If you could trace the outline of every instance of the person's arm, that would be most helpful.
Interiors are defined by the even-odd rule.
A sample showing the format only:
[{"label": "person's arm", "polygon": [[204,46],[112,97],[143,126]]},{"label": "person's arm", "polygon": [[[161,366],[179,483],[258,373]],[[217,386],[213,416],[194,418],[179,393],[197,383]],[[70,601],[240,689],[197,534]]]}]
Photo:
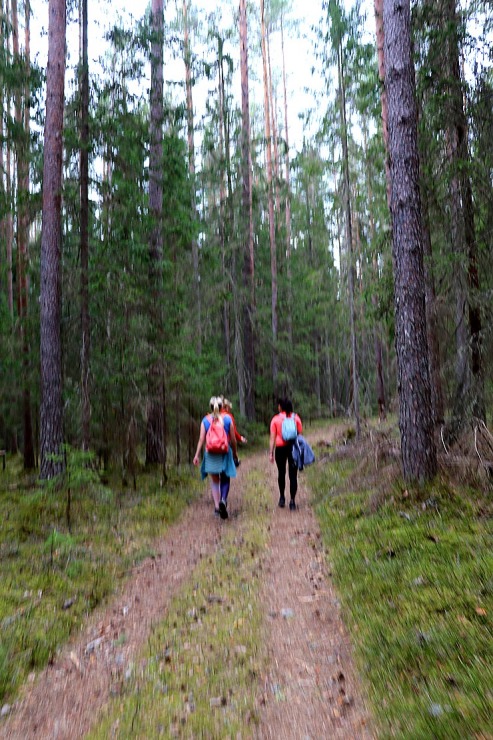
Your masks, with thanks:
[{"label": "person's arm", "polygon": [[231,417],[234,430],[234,433],[236,441],[245,444],[247,443],[247,439],[242,435],[239,433],[237,428],[236,423],[234,416],[230,413],[230,417]]},{"label": "person's arm", "polygon": [[237,444],[235,432],[235,426],[233,421],[232,421],[229,428],[229,438],[232,449],[233,455],[236,464],[237,460],[238,462],[237,445]]},{"label": "person's arm", "polygon": [[298,414],[296,414],[296,422],[298,433],[300,433],[300,435],[303,431],[303,426],[300,418]]},{"label": "person's arm", "polygon": [[271,421],[270,434],[269,459],[272,464],[274,461],[274,455],[276,436],[276,431],[275,424]]},{"label": "person's arm", "polygon": [[201,422],[200,434],[195,455],[193,461],[193,465],[199,465],[200,459],[200,452],[204,443],[206,434],[205,427],[203,422]]}]

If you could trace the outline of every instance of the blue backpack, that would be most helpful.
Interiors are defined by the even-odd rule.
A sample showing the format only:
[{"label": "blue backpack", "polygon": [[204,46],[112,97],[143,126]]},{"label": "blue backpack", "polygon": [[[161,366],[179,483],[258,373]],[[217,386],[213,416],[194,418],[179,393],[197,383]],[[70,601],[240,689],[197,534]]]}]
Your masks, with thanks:
[{"label": "blue backpack", "polygon": [[290,416],[285,418],[282,423],[281,435],[283,440],[286,442],[293,442],[297,437],[298,433],[295,414],[294,413]]}]

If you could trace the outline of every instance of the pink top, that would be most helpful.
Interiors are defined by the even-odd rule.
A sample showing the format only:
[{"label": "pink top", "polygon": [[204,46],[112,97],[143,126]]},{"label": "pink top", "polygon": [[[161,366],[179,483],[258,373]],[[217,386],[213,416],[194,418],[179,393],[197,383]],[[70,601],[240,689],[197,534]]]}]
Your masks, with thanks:
[{"label": "pink top", "polygon": [[[290,444],[290,442],[286,442],[282,437],[282,422],[287,416],[285,412],[280,412],[272,418],[270,426],[270,430],[271,434],[275,431],[275,447],[281,447]],[[303,429],[301,419],[295,412],[291,415],[295,417],[298,433],[302,433]]]}]

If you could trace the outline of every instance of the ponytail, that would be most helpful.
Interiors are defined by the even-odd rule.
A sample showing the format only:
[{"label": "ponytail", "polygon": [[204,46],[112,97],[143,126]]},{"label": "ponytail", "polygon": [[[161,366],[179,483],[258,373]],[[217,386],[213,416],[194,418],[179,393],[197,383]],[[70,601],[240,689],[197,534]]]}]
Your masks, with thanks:
[{"label": "ponytail", "polygon": [[210,408],[212,412],[215,419],[219,419],[220,411],[222,407],[222,401],[221,397],[213,396],[210,400]]}]

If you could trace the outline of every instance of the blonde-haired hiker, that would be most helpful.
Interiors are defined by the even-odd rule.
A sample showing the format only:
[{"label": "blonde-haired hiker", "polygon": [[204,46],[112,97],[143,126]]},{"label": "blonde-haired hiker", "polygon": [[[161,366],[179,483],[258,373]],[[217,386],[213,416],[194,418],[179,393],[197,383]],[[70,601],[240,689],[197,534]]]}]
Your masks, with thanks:
[{"label": "blonde-haired hiker", "polygon": [[[232,403],[227,398],[221,397],[222,401],[222,407],[221,414],[225,417],[226,415],[231,418],[234,434],[236,441],[246,445],[247,439],[238,432],[232,410]],[[227,507],[228,496],[230,488],[230,477],[223,471],[220,476],[220,499]],[[240,463],[236,455],[234,455],[234,462],[236,467],[238,467]]]},{"label": "blonde-haired hiker", "polygon": [[[214,503],[214,514],[225,520],[228,516],[226,502],[220,500],[220,476],[223,472],[229,477],[236,477],[236,468],[234,460],[237,459],[237,448],[231,416],[221,414],[222,404],[222,398],[214,395],[210,400],[211,413],[206,415],[202,420],[200,428],[200,434],[195,455],[193,461],[193,465],[199,465],[201,448],[205,448],[201,466],[201,472],[202,480],[210,474],[212,496]],[[224,435],[224,441],[220,438]]]}]

